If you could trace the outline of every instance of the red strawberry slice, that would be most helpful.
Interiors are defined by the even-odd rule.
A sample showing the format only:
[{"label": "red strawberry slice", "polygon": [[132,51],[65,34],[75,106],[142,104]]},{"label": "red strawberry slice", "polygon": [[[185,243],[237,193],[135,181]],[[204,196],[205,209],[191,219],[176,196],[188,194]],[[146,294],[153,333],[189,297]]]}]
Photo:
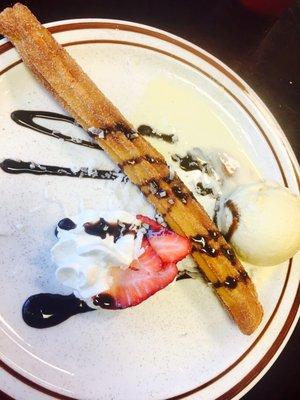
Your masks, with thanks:
[{"label": "red strawberry slice", "polygon": [[191,251],[191,244],[189,240],[185,237],[181,236],[157,223],[157,222],[147,217],[138,214],[137,218],[141,220],[144,224],[148,224],[150,228],[148,230],[146,235],[149,241],[151,246],[162,260],[164,262],[177,262],[181,260],[187,256]]},{"label": "red strawberry slice", "polygon": [[175,263],[163,263],[161,259],[151,247],[148,240],[144,238],[142,243],[142,247],[145,252],[126,269],[116,268],[111,268],[111,275],[113,279],[113,283],[111,287],[108,291],[101,293],[93,298],[94,304],[103,308],[110,309],[120,309],[137,305],[158,291],[162,289],[172,282],[177,275],[178,271]]},{"label": "red strawberry slice", "polygon": [[110,273],[114,282],[108,291],[101,293],[93,298],[94,304],[103,308],[112,309],[120,309],[137,305],[172,282],[177,275],[178,271],[175,263],[182,259],[191,252],[191,245],[188,239],[178,235],[151,219],[138,214],[137,218],[141,220],[145,225],[150,225],[142,243],[142,247],[144,251],[138,259],[133,261],[127,269],[115,268],[111,268]]},{"label": "red strawberry slice", "polygon": [[146,216],[142,215],[137,215],[136,218],[140,220],[143,224],[147,224],[152,229],[150,230],[157,231],[163,230],[167,229],[160,224],[154,220]]},{"label": "red strawberry slice", "polygon": [[144,251],[138,259],[133,261],[130,266],[129,268],[133,270],[142,270],[149,271],[149,273],[156,272],[160,271],[163,267],[161,258],[160,258],[150,245],[148,240],[145,237],[142,242],[142,246],[141,246]]}]

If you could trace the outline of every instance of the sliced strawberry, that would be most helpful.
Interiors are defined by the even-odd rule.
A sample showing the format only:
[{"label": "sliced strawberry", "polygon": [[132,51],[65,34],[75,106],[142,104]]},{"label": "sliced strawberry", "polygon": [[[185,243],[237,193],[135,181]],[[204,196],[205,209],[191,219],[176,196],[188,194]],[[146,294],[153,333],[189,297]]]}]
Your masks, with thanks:
[{"label": "sliced strawberry", "polygon": [[133,261],[130,266],[129,268],[133,270],[140,270],[149,271],[149,273],[156,272],[160,271],[163,267],[162,264],[163,264],[161,259],[157,254],[152,248],[149,242],[145,237],[142,242],[142,246],[141,246],[144,251],[138,259]]},{"label": "sliced strawberry", "polygon": [[111,268],[111,273],[113,280],[113,284],[109,290],[94,297],[94,304],[103,308],[112,309],[120,309],[137,305],[158,291],[165,287],[174,280],[178,272],[176,264],[172,263],[163,263],[161,259],[151,247],[147,239],[143,239],[142,246],[145,252],[126,269],[116,268]]},{"label": "sliced strawberry", "polygon": [[138,214],[136,218],[140,220],[143,224],[147,224],[152,229],[150,230],[159,231],[162,229],[167,229],[160,224],[154,220],[146,216]]},{"label": "sliced strawberry", "polygon": [[112,309],[120,309],[137,305],[172,282],[177,275],[178,271],[175,263],[182,259],[191,252],[191,245],[188,239],[178,235],[151,219],[144,216],[140,215],[136,217],[141,220],[145,225],[150,225],[142,242],[142,247],[144,251],[138,259],[133,261],[128,269],[115,268],[111,268],[110,272],[113,280],[112,285],[108,291],[101,293],[93,298],[94,304],[103,308]]},{"label": "sliced strawberry", "polygon": [[189,240],[185,237],[181,236],[157,223],[157,222],[147,217],[138,214],[137,218],[141,220],[144,224],[148,224],[150,228],[148,230],[146,235],[149,241],[151,246],[162,260],[164,262],[177,262],[181,260],[187,256],[191,251],[191,244]]}]

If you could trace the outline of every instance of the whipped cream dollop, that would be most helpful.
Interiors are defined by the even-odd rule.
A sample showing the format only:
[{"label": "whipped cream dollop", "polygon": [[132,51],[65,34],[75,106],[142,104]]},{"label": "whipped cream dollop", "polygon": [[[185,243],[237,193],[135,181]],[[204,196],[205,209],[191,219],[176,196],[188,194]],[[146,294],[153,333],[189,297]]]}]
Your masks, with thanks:
[{"label": "whipped cream dollop", "polygon": [[87,300],[101,292],[108,290],[112,282],[109,270],[111,267],[122,268],[128,268],[132,261],[140,256],[143,251],[141,247],[144,231],[140,221],[133,215],[122,210],[106,211],[84,210],[77,215],[68,218],[69,223],[65,224],[58,223],[57,232],[58,241],[51,250],[52,258],[54,262],[58,267],[56,271],[56,277],[59,282],[73,290],[75,295],[83,300]]}]

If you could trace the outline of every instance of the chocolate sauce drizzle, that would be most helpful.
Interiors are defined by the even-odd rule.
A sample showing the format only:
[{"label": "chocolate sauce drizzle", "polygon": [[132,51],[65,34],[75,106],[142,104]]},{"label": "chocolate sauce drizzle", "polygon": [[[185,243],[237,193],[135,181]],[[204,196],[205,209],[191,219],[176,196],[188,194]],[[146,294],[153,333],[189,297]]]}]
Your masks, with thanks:
[{"label": "chocolate sauce drizzle", "polygon": [[193,279],[191,275],[190,276],[188,272],[184,270],[185,271],[180,271],[177,276],[176,281],[184,280],[189,279]]},{"label": "chocolate sauce drizzle", "polygon": [[182,157],[176,154],[172,155],[172,160],[178,162],[181,169],[185,171],[189,171],[198,170],[202,171],[203,169],[201,165],[196,159],[192,157],[192,155],[188,153],[187,155]]},{"label": "chocolate sauce drizzle", "polygon": [[132,140],[136,139],[138,136],[137,132],[136,132],[128,126],[122,123],[117,123],[117,124],[99,129],[93,128],[89,129],[87,132],[91,138],[95,139],[97,138],[101,138],[105,139],[109,134],[114,133],[120,132],[124,134],[125,135],[127,139]]},{"label": "chocolate sauce drizzle", "polygon": [[145,155],[144,157],[146,161],[147,161],[152,164],[161,164],[161,163],[165,164],[165,161],[159,158],[150,156],[151,155]]},{"label": "chocolate sauce drizzle", "polygon": [[25,323],[31,327],[40,329],[52,327],[61,323],[74,315],[92,311],[95,309],[90,308],[85,302],[79,299],[72,294],[70,295],[65,295],[45,293],[41,293],[29,297],[25,302],[22,308],[22,316]]},{"label": "chocolate sauce drizzle", "polygon": [[230,248],[224,247],[226,246],[221,246],[220,249],[223,255],[234,265],[236,262],[237,261],[236,256],[233,250]]},{"label": "chocolate sauce drizzle", "polygon": [[160,187],[158,182],[154,179],[153,179],[146,183],[149,185],[150,193],[154,194],[156,197],[160,198],[164,198],[168,196],[167,191],[163,189]]},{"label": "chocolate sauce drizzle", "polygon": [[209,236],[201,235],[197,235],[190,238],[193,244],[194,251],[199,251],[211,257],[217,257],[220,253],[228,259],[233,265],[236,264],[237,260],[236,256],[233,250],[229,247],[225,245],[220,245],[219,249],[216,249],[208,243],[211,240],[215,240],[221,235],[215,231],[209,231]]},{"label": "chocolate sauce drizzle", "polygon": [[76,126],[79,126],[73,118],[62,114],[51,112],[45,111],[23,110],[17,110],[11,113],[11,119],[19,125],[33,130],[54,138],[61,139],[68,142],[82,146],[91,148],[95,148],[99,150],[103,150],[98,144],[88,141],[76,138],[73,138],[58,131],[49,129],[39,124],[34,121],[35,118],[39,118],[47,120],[53,120],[57,121],[66,122]]},{"label": "chocolate sauce drizzle", "polygon": [[214,288],[216,288],[216,289],[221,287],[225,287],[229,289],[233,289],[237,287],[238,281],[236,278],[229,276],[227,276],[226,280],[223,282],[218,281],[213,284]]},{"label": "chocolate sauce drizzle", "polygon": [[137,227],[133,224],[123,222],[119,221],[116,223],[111,223],[107,222],[104,218],[100,218],[97,222],[94,223],[88,222],[83,225],[86,233],[91,235],[98,236],[102,239],[105,239],[107,235],[112,236],[115,243],[122,236],[129,234],[136,236],[137,231]]},{"label": "chocolate sauce drizzle", "polygon": [[172,189],[173,192],[176,197],[180,199],[182,203],[186,204],[189,196],[189,193],[183,192],[181,188],[178,186],[173,186]]},{"label": "chocolate sauce drizzle", "polygon": [[59,221],[57,225],[60,229],[69,231],[75,229],[77,226],[74,221],[69,218],[63,218],[63,219]]},{"label": "chocolate sauce drizzle", "polygon": [[145,160],[152,164],[166,164],[164,160],[160,158],[149,156],[151,155],[147,155],[143,156],[136,157],[126,160],[118,165],[122,170],[125,166],[132,165],[136,165],[140,163],[144,160]]},{"label": "chocolate sauce drizzle", "polygon": [[213,189],[208,187],[209,188],[205,188],[201,182],[198,182],[196,185],[197,192],[201,195],[203,196],[210,195],[214,195]]},{"label": "chocolate sauce drizzle", "polygon": [[240,217],[239,211],[236,206],[232,200],[227,200],[225,204],[226,208],[227,206],[231,212],[232,216],[232,222],[229,228],[227,234],[226,232],[225,239],[228,241],[230,241],[233,235],[237,228],[239,223]]},{"label": "chocolate sauce drizzle", "polygon": [[66,230],[68,231],[76,228],[78,226],[69,218],[63,218],[63,219],[59,221],[56,228],[55,229],[55,236],[58,237],[58,228],[63,229],[61,230]]},{"label": "chocolate sauce drizzle", "polygon": [[209,239],[202,235],[197,235],[193,237],[192,236],[191,240],[194,244],[193,246],[195,250],[199,251],[206,254],[211,257],[217,257],[219,253],[215,248],[209,245],[208,240]]},{"label": "chocolate sauce drizzle", "polygon": [[[71,137],[55,130],[52,130],[34,121],[37,118],[48,120],[52,120],[70,123],[75,126],[81,127],[75,120],[74,118],[58,113],[46,111],[30,110],[16,110],[11,113],[11,119],[19,125],[33,130],[54,138],[61,139],[68,142],[90,148],[95,148],[99,150],[104,150],[96,143],[89,141]],[[129,140],[133,140],[139,136],[136,131],[122,123],[118,123],[110,127],[105,127],[98,130],[101,131],[101,135],[104,139],[109,134],[113,132],[122,132]],[[137,129],[138,133],[144,136],[149,136],[158,138],[169,143],[174,143],[176,137],[172,134],[157,133],[149,125],[142,125]],[[94,139],[100,137],[98,134],[93,133],[93,129],[86,132]]]},{"label": "chocolate sauce drizzle", "polygon": [[237,286],[239,282],[241,282],[246,283],[249,278],[249,277],[246,271],[244,270],[239,272],[239,275],[235,276],[237,277],[227,276],[224,282],[216,281],[218,282],[213,283],[214,288],[218,289],[219,288],[224,287],[230,289],[235,289]]},{"label": "chocolate sauce drizzle", "polygon": [[[215,177],[216,173],[212,167],[208,164],[209,163],[196,154],[188,152],[185,156],[181,156],[177,154],[172,154],[172,160],[178,163],[180,168],[185,171],[193,171],[198,170],[211,177]],[[218,197],[218,193],[214,193],[214,189],[211,187],[205,187],[201,181],[196,184],[196,188],[197,192],[202,196],[210,195],[216,198]]]},{"label": "chocolate sauce drizzle", "polygon": [[[237,260],[236,256],[233,250],[225,245],[221,245],[217,250],[209,244],[209,240],[217,240],[221,235],[218,231],[210,230],[208,232],[208,236],[201,235],[197,235],[191,238],[193,245],[193,250],[201,252],[211,257],[217,257],[220,253],[223,255],[234,265],[236,264]],[[223,283],[219,281],[212,283],[215,288],[226,287],[224,288],[232,289],[236,288],[239,282],[247,283],[249,276],[245,270],[239,270],[238,275],[234,277],[228,275]],[[208,279],[203,275],[206,281]]]},{"label": "chocolate sauce drizzle", "polygon": [[172,134],[159,133],[153,130],[154,129],[147,125],[140,125],[137,130],[139,134],[140,134],[143,136],[152,137],[156,138],[161,139],[166,142],[170,143],[174,143],[176,140],[176,136]]},{"label": "chocolate sauce drizzle", "polygon": [[216,240],[217,239],[221,236],[221,233],[219,231],[209,230],[208,231],[209,235],[212,239]]},{"label": "chocolate sauce drizzle", "polygon": [[194,155],[189,152],[184,156],[181,156],[177,154],[174,154],[171,156],[173,161],[178,162],[181,169],[185,171],[188,171],[199,170],[208,174],[211,174],[211,169],[208,165],[207,162]]},{"label": "chocolate sauce drizzle", "polygon": [[[113,170],[95,170],[89,171],[88,168],[82,168],[78,171],[74,172],[69,168],[55,166],[36,164],[38,163],[30,162],[18,161],[10,159],[6,159],[0,164],[0,168],[4,171],[11,174],[20,174],[24,173],[38,175],[46,175],[65,176],[72,177],[87,178],[107,180],[114,180],[120,176],[123,175]],[[127,177],[124,176],[123,180],[127,180]]]},{"label": "chocolate sauce drizzle", "polygon": [[100,307],[106,309],[116,309],[117,307],[114,297],[107,293],[103,292],[93,297],[93,303],[95,306]]}]

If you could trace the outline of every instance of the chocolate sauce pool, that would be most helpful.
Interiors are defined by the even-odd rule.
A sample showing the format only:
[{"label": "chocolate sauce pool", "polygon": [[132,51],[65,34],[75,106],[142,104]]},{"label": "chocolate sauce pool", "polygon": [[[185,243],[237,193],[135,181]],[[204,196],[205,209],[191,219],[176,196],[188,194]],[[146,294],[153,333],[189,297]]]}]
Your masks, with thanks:
[{"label": "chocolate sauce pool", "polygon": [[22,316],[25,323],[31,327],[40,329],[47,328],[58,325],[72,316],[78,314],[94,311],[94,309],[89,307],[85,302],[79,299],[72,294],[70,295],[65,295],[45,293],[41,293],[29,297],[25,302],[22,308]]}]

